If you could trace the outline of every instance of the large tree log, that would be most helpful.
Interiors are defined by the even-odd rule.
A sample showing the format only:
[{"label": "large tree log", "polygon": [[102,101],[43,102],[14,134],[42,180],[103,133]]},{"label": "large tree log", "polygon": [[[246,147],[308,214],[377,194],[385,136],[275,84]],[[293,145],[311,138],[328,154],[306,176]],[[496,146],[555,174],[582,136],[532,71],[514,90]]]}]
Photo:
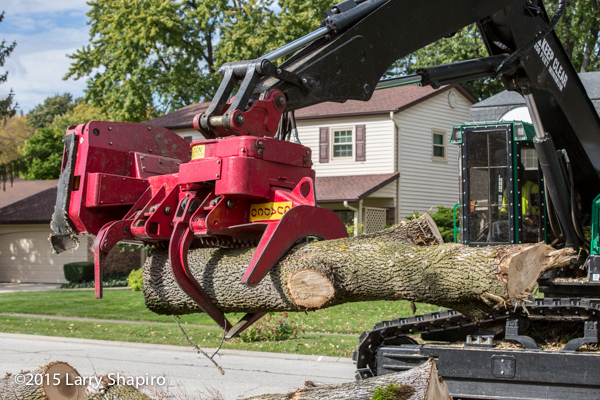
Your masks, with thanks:
[{"label": "large tree log", "polygon": [[[415,244],[435,244],[440,242],[439,233],[432,219],[426,216],[374,234],[336,240],[303,243],[292,248],[254,289],[241,284],[241,278],[254,252],[254,248],[230,249],[203,248],[191,250],[188,255],[191,272],[218,307],[225,312],[271,312],[313,310],[350,302],[401,299],[432,304],[457,310],[474,321],[485,317],[493,307],[500,302],[527,298],[540,276],[548,270],[565,265],[571,257],[570,249],[556,251],[543,243],[535,244],[474,248],[456,244],[441,244],[433,246],[419,246]],[[166,250],[153,250],[144,267],[144,294],[147,307],[158,314],[185,314],[202,311],[179,287],[172,276]]]},{"label": "large tree log", "polygon": [[436,365],[433,359],[420,366],[404,372],[385,375],[364,380],[336,385],[314,386],[313,382],[306,382],[304,388],[290,394],[262,395],[253,397],[244,400],[319,400],[323,399],[334,400],[367,400],[371,399],[375,390],[395,383],[399,388],[396,399],[403,400],[451,400],[447,387],[438,374]]}]

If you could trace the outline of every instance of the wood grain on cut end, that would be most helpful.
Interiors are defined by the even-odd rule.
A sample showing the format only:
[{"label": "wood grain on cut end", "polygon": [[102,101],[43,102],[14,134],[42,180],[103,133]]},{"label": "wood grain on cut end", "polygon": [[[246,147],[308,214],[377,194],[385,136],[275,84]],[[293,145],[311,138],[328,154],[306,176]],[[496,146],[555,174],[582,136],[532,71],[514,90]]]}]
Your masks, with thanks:
[{"label": "wood grain on cut end", "polygon": [[307,269],[293,273],[288,279],[287,286],[290,294],[293,300],[298,306],[310,309],[319,308],[332,298],[335,293],[334,287],[330,280],[323,274],[313,269]]},{"label": "wood grain on cut end", "polygon": [[58,377],[58,384],[56,384],[54,379],[48,380],[44,380],[42,385],[45,393],[49,399],[61,399],[84,400],[85,396],[85,385],[75,385],[76,380],[80,376],[76,369],[64,362],[55,362],[45,366],[42,376]]},{"label": "wood grain on cut end", "polygon": [[431,366],[431,375],[428,386],[426,391],[425,400],[452,400],[447,385],[439,375],[438,373],[437,364],[432,360],[427,361]]},{"label": "wood grain on cut end", "polygon": [[509,263],[508,272],[507,290],[509,299],[513,299],[524,295],[523,294],[532,290],[543,272],[546,262],[547,245],[544,243],[539,243],[528,247],[517,253],[511,256]]}]

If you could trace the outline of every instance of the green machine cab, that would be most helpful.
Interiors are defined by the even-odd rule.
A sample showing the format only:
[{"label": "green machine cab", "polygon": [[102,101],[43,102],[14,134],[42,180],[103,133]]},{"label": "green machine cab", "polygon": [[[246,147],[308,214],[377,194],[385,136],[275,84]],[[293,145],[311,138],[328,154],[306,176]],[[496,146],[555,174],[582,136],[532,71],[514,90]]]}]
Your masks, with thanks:
[{"label": "green machine cab", "polygon": [[461,211],[455,214],[455,228],[459,233],[454,241],[476,247],[494,245],[526,243],[535,243],[547,240],[544,186],[543,179],[533,142],[535,132],[532,124],[521,122],[496,122],[459,125],[453,127],[450,143],[460,145],[460,202],[456,208]]},{"label": "green machine cab", "polygon": [[[512,121],[508,122],[479,123],[455,125],[449,143],[460,146],[459,157],[459,194],[460,202],[454,207],[454,221],[455,241],[472,247],[545,242],[552,245],[557,242],[555,232],[560,232],[559,223],[554,215],[548,215],[547,197],[542,173],[533,141],[535,134],[533,125],[525,122]],[[582,271],[587,269],[587,279],[576,270],[564,271],[554,271],[545,275],[539,282],[539,289],[547,295],[563,296],[575,294],[587,296],[596,295],[600,285],[600,195],[593,201],[590,226],[591,234],[589,248],[581,250],[590,254]],[[578,281],[554,278],[581,278]]]}]

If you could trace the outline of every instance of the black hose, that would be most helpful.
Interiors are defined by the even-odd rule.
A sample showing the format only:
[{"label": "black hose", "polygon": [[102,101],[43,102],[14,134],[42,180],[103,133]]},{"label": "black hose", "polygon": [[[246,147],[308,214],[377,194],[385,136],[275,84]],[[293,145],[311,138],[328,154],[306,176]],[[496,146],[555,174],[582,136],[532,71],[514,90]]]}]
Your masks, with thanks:
[{"label": "black hose", "polygon": [[[550,224],[551,229],[556,239],[564,243],[564,239],[562,233],[560,230],[560,225],[556,219],[556,215],[552,203],[550,196],[549,197],[548,192],[547,185],[544,179],[544,192],[546,195],[546,207],[548,216],[548,220]],[[558,231],[557,233],[556,225],[558,225]]]},{"label": "black hose", "polygon": [[559,0],[558,3],[557,9],[551,21],[539,32],[531,38],[521,47],[514,52],[509,56],[497,67],[496,72],[496,76],[500,75],[505,67],[521,56],[524,52],[528,50],[540,40],[547,36],[555,27],[563,16],[566,9],[566,0]]},{"label": "black hose", "polygon": [[574,180],[570,160],[566,151],[567,150],[563,150],[564,154],[564,158],[569,175],[570,185],[571,212],[571,218],[576,232],[578,236],[584,244],[586,242],[585,237],[581,229],[578,216],[577,210],[577,206],[575,194]]}]

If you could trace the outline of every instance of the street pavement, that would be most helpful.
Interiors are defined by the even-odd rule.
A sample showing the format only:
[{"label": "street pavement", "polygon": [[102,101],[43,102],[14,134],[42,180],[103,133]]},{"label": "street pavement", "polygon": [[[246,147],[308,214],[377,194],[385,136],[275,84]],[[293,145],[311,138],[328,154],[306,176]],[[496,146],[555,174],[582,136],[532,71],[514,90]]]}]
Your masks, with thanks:
[{"label": "street pavement", "polygon": [[0,333],[0,376],[4,376],[6,372],[17,373],[23,370],[31,370],[53,361],[66,361],[83,376],[92,376],[99,374],[118,373],[125,376],[141,377],[149,379],[167,376],[170,390],[176,394],[181,387],[193,398],[200,398],[200,392],[205,394],[216,390],[227,400],[239,399],[267,393],[287,393],[303,386],[306,380],[321,383],[340,383],[353,381],[355,367],[350,359],[329,357],[223,350],[214,359],[226,372],[222,376],[211,362],[190,347],[145,344]]}]

